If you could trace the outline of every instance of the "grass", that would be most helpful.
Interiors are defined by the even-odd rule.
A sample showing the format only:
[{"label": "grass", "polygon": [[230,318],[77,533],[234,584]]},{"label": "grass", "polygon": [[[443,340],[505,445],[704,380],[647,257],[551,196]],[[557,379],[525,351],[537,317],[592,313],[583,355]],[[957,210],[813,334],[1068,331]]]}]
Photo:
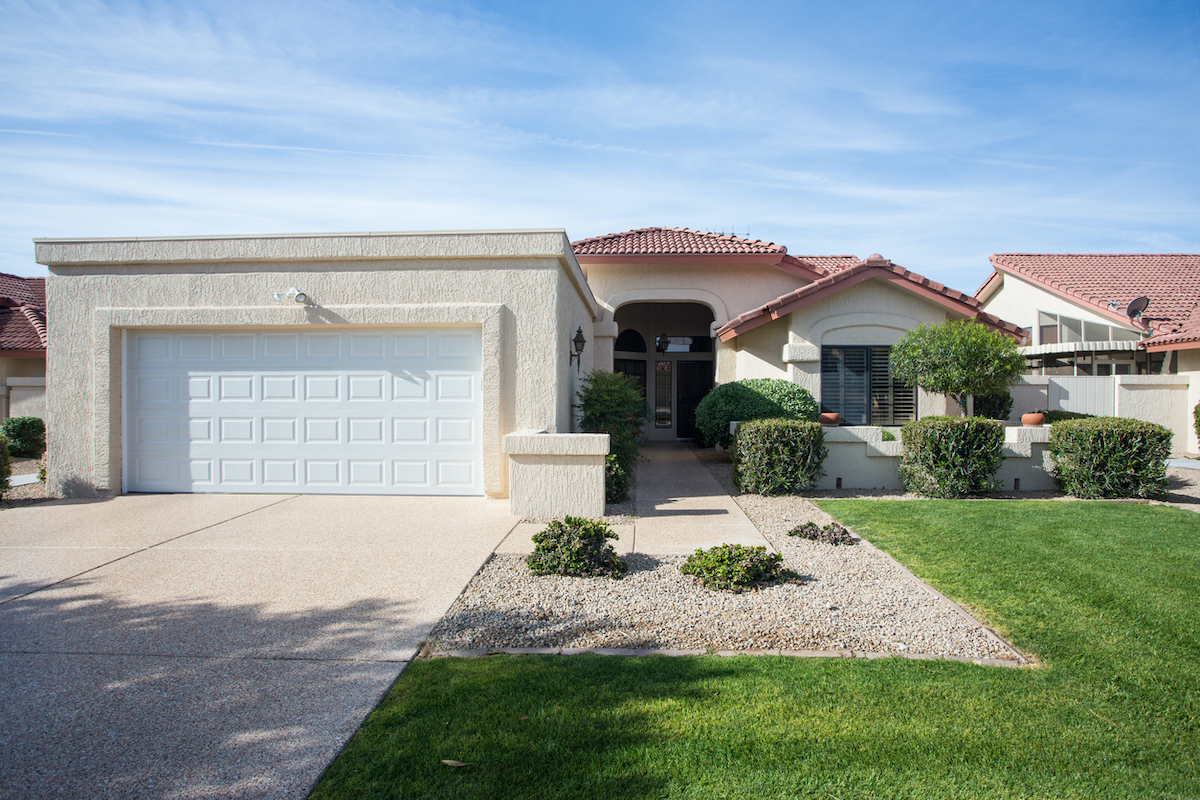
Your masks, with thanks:
[{"label": "grass", "polygon": [[[744,798],[1181,798],[1200,794],[1200,516],[1165,507],[1092,503],[919,501],[887,502],[837,500],[820,504],[839,520],[888,551],[946,594],[976,610],[1044,665],[1035,669],[986,668],[940,661],[737,658],[498,657],[414,662],[319,782],[315,798]],[[468,763],[448,768],[442,758]]]}]

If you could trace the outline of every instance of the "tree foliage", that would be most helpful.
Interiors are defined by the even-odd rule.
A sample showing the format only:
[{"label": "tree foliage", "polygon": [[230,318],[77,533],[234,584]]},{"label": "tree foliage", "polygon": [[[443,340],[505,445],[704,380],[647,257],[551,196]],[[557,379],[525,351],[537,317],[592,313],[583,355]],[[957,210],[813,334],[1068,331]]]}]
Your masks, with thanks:
[{"label": "tree foliage", "polygon": [[974,321],[949,320],[939,325],[921,325],[901,338],[891,351],[892,374],[899,380],[927,391],[954,397],[965,413],[968,397],[997,394],[1006,390],[1025,371],[1025,360],[1018,350],[1016,341],[1000,332]]}]

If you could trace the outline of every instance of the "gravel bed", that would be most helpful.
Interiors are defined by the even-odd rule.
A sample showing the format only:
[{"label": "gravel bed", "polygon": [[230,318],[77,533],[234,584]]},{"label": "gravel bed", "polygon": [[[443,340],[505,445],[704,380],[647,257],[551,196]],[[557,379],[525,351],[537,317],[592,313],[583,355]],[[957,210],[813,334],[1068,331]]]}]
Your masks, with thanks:
[{"label": "gravel bed", "polygon": [[[493,555],[427,638],[427,652],[506,647],[698,650],[844,650],[875,653],[914,653],[950,657],[1016,659],[1020,656],[967,614],[923,584],[870,544],[834,546],[785,535],[805,520],[825,524],[833,520],[804,498],[734,495],[739,503],[784,559],[784,565],[802,576],[802,580],[739,594],[710,591],[677,570],[684,557],[635,554],[628,557],[629,569],[622,580],[531,575],[521,556]],[[709,466],[723,484],[728,482],[728,468],[717,459]]]}]

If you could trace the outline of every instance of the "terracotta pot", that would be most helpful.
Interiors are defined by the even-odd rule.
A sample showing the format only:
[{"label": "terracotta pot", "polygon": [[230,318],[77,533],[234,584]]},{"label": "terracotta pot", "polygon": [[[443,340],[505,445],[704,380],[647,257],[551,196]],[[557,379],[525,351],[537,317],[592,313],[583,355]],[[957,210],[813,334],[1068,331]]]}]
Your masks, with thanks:
[{"label": "terracotta pot", "polygon": [[840,424],[841,420],[840,414],[835,412],[827,412],[819,414],[819,423],[826,426],[836,426]]},{"label": "terracotta pot", "polygon": [[1042,426],[1045,422],[1045,414],[1032,412],[1030,413],[1026,413],[1021,416],[1021,421],[1024,426]]}]

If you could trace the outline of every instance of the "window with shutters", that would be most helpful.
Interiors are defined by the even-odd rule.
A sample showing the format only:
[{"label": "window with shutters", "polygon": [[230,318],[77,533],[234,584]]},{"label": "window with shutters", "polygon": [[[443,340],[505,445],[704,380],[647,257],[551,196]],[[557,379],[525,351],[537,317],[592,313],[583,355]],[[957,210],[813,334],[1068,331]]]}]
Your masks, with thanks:
[{"label": "window with shutters", "polygon": [[916,392],[914,388],[901,383],[893,377],[890,366],[890,346],[857,346],[835,347],[822,347],[821,372],[821,411],[840,413],[844,425],[899,425],[917,418]]}]

